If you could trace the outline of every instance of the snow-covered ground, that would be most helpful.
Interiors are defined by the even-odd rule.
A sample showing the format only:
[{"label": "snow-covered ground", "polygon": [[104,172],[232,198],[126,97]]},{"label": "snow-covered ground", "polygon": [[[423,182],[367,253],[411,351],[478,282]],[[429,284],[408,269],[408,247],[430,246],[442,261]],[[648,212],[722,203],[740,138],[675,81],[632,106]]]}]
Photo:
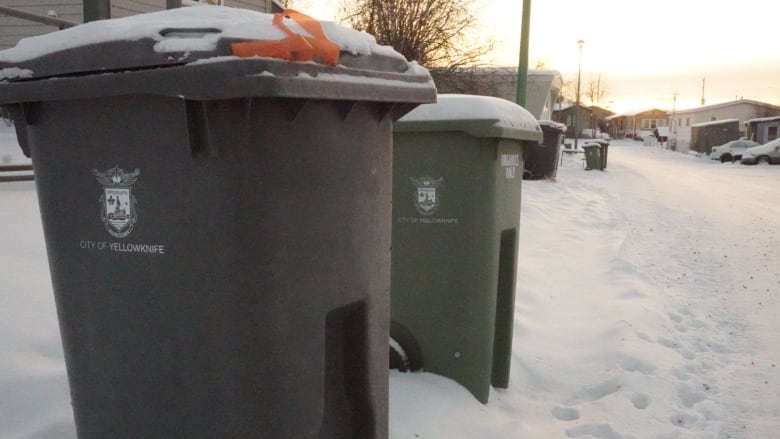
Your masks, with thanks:
[{"label": "snow-covered ground", "polygon": [[[774,439],[780,426],[780,346],[773,340],[780,331],[780,236],[780,166],[746,166],[716,162],[627,141],[612,142],[607,172],[583,170],[580,155],[565,156],[556,181],[528,181],[523,183],[513,365],[510,389],[492,391],[489,404],[483,406],[455,382],[427,373],[391,373],[391,439],[704,438]],[[0,439],[71,439],[75,436],[34,182],[0,184]],[[0,130],[0,159],[16,148]]]}]

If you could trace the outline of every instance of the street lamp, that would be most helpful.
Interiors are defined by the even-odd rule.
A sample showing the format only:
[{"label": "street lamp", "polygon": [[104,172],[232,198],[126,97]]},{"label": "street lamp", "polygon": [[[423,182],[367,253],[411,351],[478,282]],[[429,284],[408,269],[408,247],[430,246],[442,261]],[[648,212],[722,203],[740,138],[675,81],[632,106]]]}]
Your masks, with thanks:
[{"label": "street lamp", "polygon": [[575,128],[574,132],[575,136],[574,149],[577,150],[578,146],[579,117],[580,109],[580,95],[581,73],[582,49],[584,44],[584,40],[580,39],[577,43],[579,47],[578,73],[577,77],[576,96],[576,101],[575,118],[574,122]]}]

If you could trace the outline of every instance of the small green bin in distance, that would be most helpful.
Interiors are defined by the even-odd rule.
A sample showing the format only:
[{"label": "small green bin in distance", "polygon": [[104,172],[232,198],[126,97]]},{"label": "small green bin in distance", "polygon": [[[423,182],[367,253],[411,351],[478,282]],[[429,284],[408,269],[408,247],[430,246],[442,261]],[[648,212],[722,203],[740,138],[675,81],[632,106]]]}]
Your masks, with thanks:
[{"label": "small green bin in distance", "polygon": [[463,95],[439,95],[438,103],[421,106],[394,124],[393,202],[391,292],[391,334],[405,366],[443,375],[463,384],[480,402],[488,402],[491,383],[496,387],[508,387],[514,313],[515,278],[524,148],[539,141],[543,134],[536,119],[523,108],[509,101],[490,97]]},{"label": "small green bin in distance", "polygon": [[585,170],[603,170],[603,163],[601,157],[601,145],[597,143],[587,143],[582,146],[585,156]]},{"label": "small green bin in distance", "polygon": [[386,439],[388,435],[388,365],[392,150],[392,121],[419,103],[436,101],[436,89],[427,72],[391,49],[380,47],[366,34],[329,24],[322,29],[342,49],[337,66],[262,57],[237,58],[230,50],[232,41],[277,40],[286,36],[271,23],[274,16],[225,7],[199,6],[95,22],[23,41],[15,48],[0,52],[0,105],[12,113],[21,145],[32,158],[78,438],[83,439]]}]

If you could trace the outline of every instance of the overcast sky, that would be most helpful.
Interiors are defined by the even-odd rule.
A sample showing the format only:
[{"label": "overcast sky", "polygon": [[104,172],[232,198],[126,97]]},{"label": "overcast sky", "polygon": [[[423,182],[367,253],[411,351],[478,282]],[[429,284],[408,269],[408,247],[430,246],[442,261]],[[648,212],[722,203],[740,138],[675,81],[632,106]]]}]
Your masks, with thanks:
[{"label": "overcast sky", "polygon": [[[657,107],[671,111],[676,101],[676,109],[690,108],[700,104],[704,77],[704,96],[707,104],[742,98],[760,100],[780,106],[780,53],[777,21],[780,17],[780,1],[742,0],[735,2],[716,2],[701,0],[655,0],[648,2],[617,0],[532,0],[531,30],[529,55],[531,66],[542,60],[546,68],[560,71],[565,80],[576,80],[579,54],[577,40],[585,40],[582,52],[582,84],[601,73],[609,91],[607,101],[600,104],[618,112]],[[480,32],[498,43],[497,49],[488,60],[502,65],[517,65],[523,0],[475,0],[475,9],[482,25]],[[323,19],[334,19],[340,0],[297,0],[297,8]]]}]

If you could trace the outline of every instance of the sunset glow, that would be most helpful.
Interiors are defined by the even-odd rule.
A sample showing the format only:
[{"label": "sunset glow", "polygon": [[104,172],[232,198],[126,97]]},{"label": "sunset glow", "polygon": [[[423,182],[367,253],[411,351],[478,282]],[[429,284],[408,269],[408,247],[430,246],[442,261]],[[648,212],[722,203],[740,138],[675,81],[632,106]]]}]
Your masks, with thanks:
[{"label": "sunset glow", "polygon": [[[539,63],[562,74],[564,81],[576,79],[578,55],[577,40],[585,40],[582,52],[582,80],[584,84],[601,73],[609,96],[597,104],[617,112],[639,111],[651,108],[668,110],[691,108],[700,105],[703,96],[707,105],[744,98],[780,105],[780,52],[773,49],[776,38],[776,21],[780,13],[780,3],[760,0],[745,0],[728,6],[697,0],[657,0],[648,4],[611,0],[593,0],[586,2],[573,0],[543,1],[532,2],[529,60],[531,68]],[[520,20],[523,2],[519,0],[476,0],[474,9],[479,15],[480,28],[475,31],[496,42],[496,51],[485,55],[485,63],[509,66],[517,65],[520,39]],[[335,20],[341,0],[298,0],[294,6],[324,20]]]}]

